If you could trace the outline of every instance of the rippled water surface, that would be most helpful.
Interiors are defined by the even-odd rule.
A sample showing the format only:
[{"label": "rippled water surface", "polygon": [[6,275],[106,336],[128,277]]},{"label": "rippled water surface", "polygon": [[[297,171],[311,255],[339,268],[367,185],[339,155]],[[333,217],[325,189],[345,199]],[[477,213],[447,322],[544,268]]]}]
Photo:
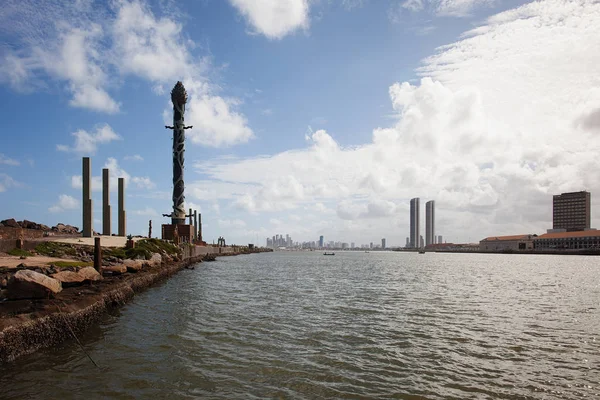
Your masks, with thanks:
[{"label": "rippled water surface", "polygon": [[469,398],[556,399],[600,396],[600,258],[567,256],[383,253],[337,253],[331,258],[318,253],[281,252],[225,258],[184,271],[141,294],[82,338],[83,345],[101,369],[95,367],[74,342],[20,359],[11,365],[0,367],[0,399],[41,398],[308,398]]}]

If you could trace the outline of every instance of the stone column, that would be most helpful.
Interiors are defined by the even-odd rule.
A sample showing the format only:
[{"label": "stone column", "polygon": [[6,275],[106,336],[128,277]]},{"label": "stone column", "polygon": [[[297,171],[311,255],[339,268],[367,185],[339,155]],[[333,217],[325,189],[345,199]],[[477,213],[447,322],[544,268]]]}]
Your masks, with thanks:
[{"label": "stone column", "polygon": [[125,182],[124,178],[118,178],[118,236],[126,236],[126,221],[125,200]]},{"label": "stone column", "polygon": [[89,157],[83,157],[82,162],[82,172],[83,194],[82,198],[83,218],[83,226],[82,230],[83,234],[83,237],[92,237],[93,233],[93,213],[91,194],[91,161]]},{"label": "stone column", "polygon": [[107,236],[111,236],[111,214],[110,197],[109,174],[109,169],[105,168],[102,170],[103,196],[103,227],[102,234]]},{"label": "stone column", "polygon": [[194,210],[194,229],[194,240],[197,240],[198,238],[198,234],[197,227],[198,229],[197,220],[197,210]]}]

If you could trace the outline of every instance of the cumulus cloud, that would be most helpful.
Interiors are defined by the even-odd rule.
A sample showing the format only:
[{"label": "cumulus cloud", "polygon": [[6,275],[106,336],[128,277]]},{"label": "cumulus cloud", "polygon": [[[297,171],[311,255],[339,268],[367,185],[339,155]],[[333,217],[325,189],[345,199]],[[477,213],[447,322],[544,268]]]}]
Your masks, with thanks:
[{"label": "cumulus cloud", "polygon": [[392,7],[391,14],[392,20],[398,22],[400,21],[399,14],[401,14],[403,10],[407,10],[411,12],[418,12],[425,11],[440,16],[445,16],[464,17],[470,15],[475,8],[483,6],[489,6],[494,4],[495,0],[404,0]]},{"label": "cumulus cloud", "polygon": [[230,0],[230,2],[240,13],[251,27],[251,33],[263,35],[270,39],[280,39],[289,34],[299,29],[307,28],[309,24],[309,0]]},{"label": "cumulus cloud", "polygon": [[[208,57],[201,57],[191,54],[196,45],[182,33],[183,24],[169,15],[158,16],[144,1],[113,1],[108,8],[102,3],[87,2],[47,4],[40,8],[34,0],[8,0],[0,12],[0,25],[7,34],[15,38],[15,47],[3,46],[0,52],[0,83],[10,84],[15,90],[24,91],[47,87],[47,79],[65,82],[72,96],[69,105],[107,113],[117,113],[121,106],[109,93],[110,89],[118,87],[126,76],[139,77],[150,82],[155,93],[164,96],[169,85],[182,79],[190,95],[185,118],[195,128],[187,133],[192,143],[214,147],[230,146],[246,142],[254,137],[246,118],[238,109],[241,103],[238,99],[221,96],[221,89],[207,78],[212,68]],[[278,17],[291,10],[283,9],[274,13]],[[70,149],[62,144],[60,150]],[[166,108],[170,107],[165,97]]]},{"label": "cumulus cloud", "polygon": [[120,136],[114,132],[112,128],[107,124],[105,124],[96,128],[94,132],[88,132],[82,129],[72,133],[75,139],[73,146],[63,145],[57,145],[57,150],[67,152],[71,152],[83,155],[92,155],[96,152],[98,145],[109,143],[116,140],[123,140]]},{"label": "cumulus cloud", "polygon": [[[465,33],[459,41],[442,47],[424,61],[418,72],[423,78],[417,83],[393,83],[389,89],[390,102],[398,117],[395,124],[373,130],[371,143],[346,148],[338,144],[333,134],[324,130],[309,133],[307,147],[268,156],[243,159],[215,159],[197,165],[209,178],[204,182],[228,182],[216,196],[243,210],[260,213],[307,209],[316,212],[314,204],[332,202],[338,220],[329,220],[328,232],[357,236],[392,230],[397,235],[396,242],[401,244],[408,231],[408,201],[413,197],[436,200],[439,233],[454,241],[479,238],[495,234],[540,233],[551,226],[551,194],[584,189],[600,193],[600,138],[597,134],[597,110],[600,103],[600,91],[589,83],[597,80],[593,72],[600,61],[600,53],[593,51],[600,43],[600,3],[583,1],[542,1],[529,4],[491,17],[483,25]],[[315,232],[319,224],[311,222],[311,232]]]},{"label": "cumulus cloud", "polygon": [[154,217],[158,217],[159,215],[159,213],[154,209],[150,207],[146,207],[143,209],[139,210],[135,210],[133,213],[134,215],[143,216]]},{"label": "cumulus cloud", "polygon": [[[132,176],[120,166],[117,160],[113,157],[109,157],[102,168],[109,168],[109,180],[110,190],[114,191],[118,190],[118,178],[124,178],[126,187],[132,186],[132,188],[150,190],[156,187],[155,183],[148,177]],[[102,191],[102,176],[92,176],[91,187],[91,191]],[[71,188],[80,189],[83,187],[82,176],[80,175],[71,176]]]},{"label": "cumulus cloud", "polygon": [[67,210],[71,210],[79,208],[79,201],[71,196],[65,194],[61,194],[57,203],[54,205],[48,208],[48,211],[54,213],[62,212]]}]

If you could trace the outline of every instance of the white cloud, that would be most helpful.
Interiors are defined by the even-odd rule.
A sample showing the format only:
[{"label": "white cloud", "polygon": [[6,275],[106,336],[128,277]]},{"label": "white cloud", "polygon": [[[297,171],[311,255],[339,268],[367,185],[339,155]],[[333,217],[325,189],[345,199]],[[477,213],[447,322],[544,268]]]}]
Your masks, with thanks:
[{"label": "white cloud", "polygon": [[21,186],[18,182],[8,175],[3,173],[0,173],[0,193],[3,192],[12,187],[16,187]]},{"label": "white cloud", "polygon": [[220,227],[227,228],[242,228],[246,226],[246,224],[243,220],[239,219],[219,219],[218,222]]},{"label": "white cloud", "polygon": [[[67,82],[68,90],[72,93],[71,106],[109,113],[117,113],[121,107],[108,93],[109,88],[118,87],[126,76],[140,77],[149,81],[155,93],[165,95],[165,89],[178,80],[183,80],[189,94],[186,116],[187,122],[196,127],[187,133],[192,143],[215,147],[229,146],[247,142],[255,136],[246,118],[238,109],[240,100],[221,96],[219,86],[210,82],[208,78],[213,68],[208,57],[194,56],[191,52],[197,45],[182,33],[183,25],[168,12],[158,17],[144,1],[113,1],[107,9],[103,3],[87,2],[85,6],[68,2],[48,4],[41,8],[34,0],[8,0],[0,12],[0,27],[18,39],[18,51],[8,47],[0,53],[0,83],[10,84],[16,90],[25,91],[47,86],[47,78]],[[58,149],[67,150],[62,144]]]},{"label": "white cloud", "polygon": [[154,209],[150,207],[144,207],[146,208],[140,210],[136,210],[132,213],[135,215],[141,216],[158,217],[159,215],[159,213]]},{"label": "white cloud", "polygon": [[16,166],[20,165],[20,162],[11,158],[5,156],[4,154],[0,153],[0,165],[4,164],[5,165]]},{"label": "white cloud", "polygon": [[129,161],[143,161],[144,159],[143,157],[138,154],[134,154],[136,155],[129,155],[124,157],[124,160]]},{"label": "white cloud", "polygon": [[[124,178],[126,188],[132,184],[131,188],[150,190],[156,187],[155,183],[148,177],[144,177],[132,176],[120,166],[115,158],[109,157],[102,168],[109,168],[109,178],[110,190],[114,191],[118,190],[118,178]],[[102,191],[102,176],[92,176],[91,189],[93,191]],[[83,184],[81,175],[71,176],[71,187],[77,189],[81,189]]]},{"label": "white cloud", "polygon": [[57,203],[54,205],[48,208],[48,211],[54,213],[62,212],[68,210],[78,209],[80,205],[78,200],[70,196],[65,194],[61,194]]},{"label": "white cloud", "polygon": [[252,28],[252,33],[261,34],[270,39],[280,39],[289,34],[299,29],[304,29],[308,28],[309,22],[309,0],[230,0],[231,3],[247,21]]},{"label": "white cloud", "polygon": [[84,155],[94,155],[99,144],[105,144],[117,140],[123,140],[120,136],[114,132],[108,124],[104,124],[104,125],[97,127],[94,132],[88,132],[81,129],[71,134],[75,137],[75,142],[73,146],[63,145],[57,145],[57,150],[67,152],[71,152]]},{"label": "white cloud", "polygon": [[[493,234],[540,233],[551,227],[551,194],[584,189],[600,193],[600,139],[597,121],[600,92],[594,71],[600,60],[600,53],[592,50],[600,46],[600,3],[581,1],[540,1],[489,18],[484,25],[466,33],[461,40],[439,49],[418,71],[424,78],[416,84],[397,83],[390,86],[389,93],[392,106],[399,117],[393,126],[374,129],[371,143],[347,148],[341,147],[331,134],[323,130],[308,133],[308,147],[272,155],[245,159],[216,159],[197,165],[209,177],[202,185],[222,182],[216,196],[245,211],[278,215],[287,210],[316,208],[315,203],[333,204],[338,219],[327,218],[327,232],[352,239],[394,231],[396,244],[403,243],[408,231],[408,200],[413,197],[436,200],[439,233],[454,241],[475,240]],[[307,219],[292,229],[315,232],[320,223]]]}]

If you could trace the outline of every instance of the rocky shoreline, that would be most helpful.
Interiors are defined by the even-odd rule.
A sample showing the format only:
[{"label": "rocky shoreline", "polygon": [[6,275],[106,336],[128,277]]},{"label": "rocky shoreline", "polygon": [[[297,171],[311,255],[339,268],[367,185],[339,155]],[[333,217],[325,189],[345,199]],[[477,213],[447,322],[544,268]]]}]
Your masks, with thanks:
[{"label": "rocky shoreline", "polygon": [[181,261],[171,262],[166,261],[155,265],[147,264],[140,272],[108,276],[101,280],[82,286],[66,287],[52,298],[9,301],[0,303],[0,364],[10,362],[21,356],[33,353],[40,349],[50,347],[72,338],[74,334],[79,337],[91,326],[99,321],[105,313],[126,303],[137,293],[169,277],[189,265],[202,261],[203,255]]}]

